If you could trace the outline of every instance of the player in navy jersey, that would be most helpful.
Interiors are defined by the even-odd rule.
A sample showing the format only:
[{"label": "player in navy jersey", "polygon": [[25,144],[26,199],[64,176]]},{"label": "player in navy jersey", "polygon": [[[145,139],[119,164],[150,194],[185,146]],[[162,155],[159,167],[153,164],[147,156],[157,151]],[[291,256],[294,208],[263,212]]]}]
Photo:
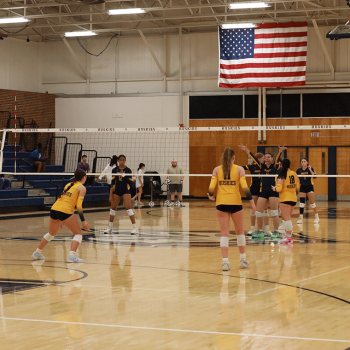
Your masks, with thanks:
[{"label": "player in navy jersey", "polygon": [[315,203],[314,186],[313,188],[314,183],[313,179],[317,177],[304,177],[301,175],[316,175],[315,171],[308,163],[307,159],[303,158],[301,161],[301,166],[296,172],[299,177],[300,183],[301,184],[299,193],[300,201],[300,216],[298,224],[303,224],[303,217],[304,209],[306,201],[306,195],[310,201],[310,205],[313,210],[315,214],[315,218],[314,223],[317,224],[319,223],[319,218],[317,208]]},{"label": "player in navy jersey", "polygon": [[[264,154],[259,152],[255,154],[255,158],[251,157],[253,164],[243,166],[243,170],[249,170],[252,175],[257,175],[261,174],[261,164],[264,163]],[[261,182],[261,177],[252,177],[252,182],[250,187],[250,191],[252,195],[255,204],[256,206],[257,202],[260,190]],[[255,227],[255,222],[256,216],[255,212],[251,211],[251,229],[247,235],[252,236],[256,232]],[[272,233],[269,230],[269,220],[268,216],[267,207],[264,213],[264,217],[265,232]],[[254,160],[257,159],[258,163]],[[267,215],[265,215],[266,211]]]},{"label": "player in navy jersey", "polygon": [[[280,156],[283,150],[288,149],[284,146],[279,146],[279,152],[275,159],[271,153],[266,153],[264,157],[264,164],[260,164],[262,178],[258,201],[257,202],[257,209],[256,213],[258,226],[258,231],[251,237],[254,239],[263,239],[265,235],[270,238],[275,239],[280,238],[279,231],[278,233],[279,217],[278,209],[279,201],[279,197],[278,193],[273,191],[271,186],[275,186],[276,177],[266,177],[262,175],[278,175],[278,164]],[[265,233],[262,229],[263,223],[264,212],[268,203],[269,203],[271,211],[271,215],[273,219],[274,230],[271,236],[269,233]],[[255,160],[258,165],[258,161],[255,157],[249,150],[246,146],[240,144],[239,148],[246,151],[250,156],[255,159]]]},{"label": "player in navy jersey", "polygon": [[134,184],[132,180],[132,176],[126,174],[132,174],[132,170],[125,165],[126,161],[126,157],[123,155],[118,156],[118,166],[112,170],[112,184],[110,192],[110,196],[109,200],[111,204],[109,224],[109,227],[105,233],[112,233],[114,217],[115,217],[117,208],[121,198],[123,198],[123,203],[132,223],[132,229],[131,234],[135,235],[139,233],[136,224],[134,213],[131,207],[131,191]]}]

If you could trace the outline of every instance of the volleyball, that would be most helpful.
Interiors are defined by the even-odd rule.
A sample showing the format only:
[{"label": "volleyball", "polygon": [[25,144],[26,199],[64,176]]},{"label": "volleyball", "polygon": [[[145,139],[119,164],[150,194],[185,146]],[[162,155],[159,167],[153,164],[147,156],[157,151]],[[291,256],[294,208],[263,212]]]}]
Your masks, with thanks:
[{"label": "volleyball", "polygon": [[171,180],[170,179],[166,179],[165,182],[168,186],[171,182]]}]

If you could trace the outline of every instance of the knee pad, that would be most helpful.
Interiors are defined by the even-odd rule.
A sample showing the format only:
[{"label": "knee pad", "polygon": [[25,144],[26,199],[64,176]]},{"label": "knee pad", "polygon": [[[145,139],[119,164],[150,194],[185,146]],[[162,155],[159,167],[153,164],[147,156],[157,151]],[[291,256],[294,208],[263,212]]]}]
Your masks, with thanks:
[{"label": "knee pad", "polygon": [[264,216],[267,217],[269,217],[269,213],[268,210],[265,210],[264,212]]},{"label": "knee pad", "polygon": [[82,241],[82,235],[78,234],[76,235],[74,235],[73,240],[78,242],[81,243]]},{"label": "knee pad", "polygon": [[223,236],[220,239],[220,247],[229,247],[229,237]]},{"label": "knee pad", "polygon": [[304,208],[305,206],[306,198],[300,198],[300,208]]},{"label": "knee pad", "polygon": [[116,214],[116,210],[110,209],[110,214],[111,216],[115,216]]},{"label": "knee pad", "polygon": [[293,227],[292,221],[290,220],[284,222],[284,226],[286,231],[292,231]]},{"label": "knee pad", "polygon": [[271,210],[271,216],[274,217],[279,215],[278,209],[276,210]]},{"label": "knee pad", "polygon": [[246,241],[245,236],[244,234],[240,235],[237,235],[237,246],[244,246],[246,245]]},{"label": "knee pad", "polygon": [[259,217],[263,217],[264,213],[262,212],[260,212],[256,211],[256,217],[261,218]]},{"label": "knee pad", "polygon": [[311,208],[316,208],[316,203],[312,203],[314,204],[310,204]]},{"label": "knee pad", "polygon": [[50,233],[48,233],[44,235],[44,238],[49,242],[54,239],[55,236],[50,235]]},{"label": "knee pad", "polygon": [[256,216],[256,213],[253,213],[251,210],[251,216],[254,217]]},{"label": "knee pad", "polygon": [[134,214],[133,210],[132,209],[128,209],[127,212],[129,216],[133,216]]}]

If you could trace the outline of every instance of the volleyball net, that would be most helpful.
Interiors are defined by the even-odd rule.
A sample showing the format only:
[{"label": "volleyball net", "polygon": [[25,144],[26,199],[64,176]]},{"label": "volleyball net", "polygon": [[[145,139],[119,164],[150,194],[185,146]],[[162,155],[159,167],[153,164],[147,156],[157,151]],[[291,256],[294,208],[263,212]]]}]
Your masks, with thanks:
[{"label": "volleyball net", "polygon": [[[0,171],[4,174],[16,176],[44,176],[51,175],[64,176],[73,175],[83,155],[87,155],[87,161],[90,166],[91,175],[100,175],[113,156],[125,155],[127,164],[135,177],[140,163],[144,163],[148,172],[143,176],[151,176],[155,174],[166,176],[172,160],[176,160],[185,177],[209,177],[218,160],[220,155],[216,153],[216,158],[212,159],[211,145],[220,145],[221,153],[227,145],[236,149],[242,132],[248,132],[257,133],[262,131],[286,134],[290,132],[309,131],[314,134],[325,130],[336,133],[340,130],[350,130],[350,125],[292,125],[290,126],[239,126],[203,127],[117,128],[66,128],[44,129],[13,129],[1,130],[2,142],[0,156]],[[45,174],[38,173],[33,164],[32,152],[37,148],[38,144],[42,144],[42,151],[47,158]],[[322,169],[317,169],[318,177],[348,177],[348,173],[329,174],[327,165],[322,164]],[[300,152],[294,153],[293,169],[299,167],[300,158],[308,156]],[[236,157],[238,165],[245,165],[251,161],[245,154]],[[254,153],[258,150],[254,147],[250,150]],[[247,173],[247,177],[258,176]],[[272,153],[277,154],[278,148]]]}]

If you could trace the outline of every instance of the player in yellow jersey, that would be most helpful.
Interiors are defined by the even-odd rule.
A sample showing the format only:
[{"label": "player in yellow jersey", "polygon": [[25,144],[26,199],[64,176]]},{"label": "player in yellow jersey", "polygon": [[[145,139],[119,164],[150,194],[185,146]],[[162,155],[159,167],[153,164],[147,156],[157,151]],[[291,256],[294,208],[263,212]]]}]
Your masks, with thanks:
[{"label": "player in yellow jersey", "polygon": [[284,245],[289,244],[293,244],[292,232],[293,226],[291,219],[292,212],[297,202],[297,194],[299,190],[300,186],[299,180],[297,174],[290,170],[291,161],[287,158],[282,161],[282,169],[280,173],[277,178],[277,182],[276,186],[271,186],[273,190],[279,192],[279,204],[281,212],[282,217],[284,221],[284,225],[286,232],[286,236],[278,244]]},{"label": "player in yellow jersey", "polygon": [[82,241],[82,232],[77,220],[73,215],[74,209],[76,207],[80,217],[84,231],[89,229],[89,224],[86,222],[83,214],[82,205],[86,191],[84,184],[87,178],[85,170],[77,169],[74,175],[74,181],[66,185],[61,195],[53,205],[50,212],[49,232],[43,237],[36,250],[32,255],[32,258],[36,260],[42,260],[46,258],[42,255],[42,251],[47,244],[54,238],[59,228],[62,228],[63,223],[74,235],[71,245],[70,252],[67,258],[67,262],[77,263],[85,261],[76,256],[76,251],[79,245]]},{"label": "player in yellow jersey", "polygon": [[240,184],[250,201],[253,214],[256,210],[255,204],[246,182],[244,168],[233,164],[235,159],[235,152],[231,147],[226,147],[222,155],[221,165],[214,169],[209,188],[208,196],[210,200],[215,200],[214,193],[217,188],[216,206],[221,235],[220,244],[223,261],[222,262],[222,270],[226,271],[230,270],[228,257],[229,243],[229,231],[230,217],[232,218],[237,236],[237,243],[240,254],[240,267],[248,267],[249,263],[246,259],[245,248],[246,242],[243,227],[243,210],[242,201],[239,189]]}]

